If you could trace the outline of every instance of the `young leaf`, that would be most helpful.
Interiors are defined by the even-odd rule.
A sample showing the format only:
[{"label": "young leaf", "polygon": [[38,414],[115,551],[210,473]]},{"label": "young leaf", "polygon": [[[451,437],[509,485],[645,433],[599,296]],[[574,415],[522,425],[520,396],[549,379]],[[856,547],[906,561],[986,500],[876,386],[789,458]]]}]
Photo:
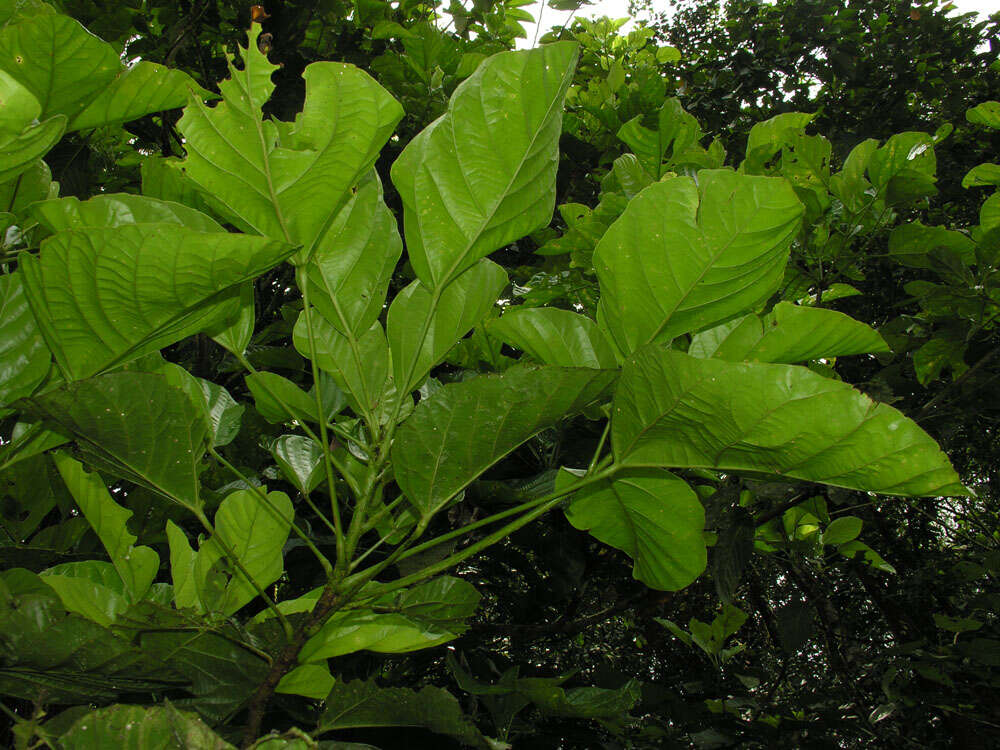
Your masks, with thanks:
[{"label": "young leaf", "polygon": [[515,308],[505,313],[502,317],[489,323],[488,331],[498,338],[523,350],[533,358],[543,364],[565,367],[588,367],[602,369],[615,369],[618,365],[616,355],[604,334],[592,320],[580,314],[555,308]]},{"label": "young leaf", "polygon": [[909,496],[969,494],[936,443],[915,423],[890,406],[875,403],[845,383],[825,378],[801,367],[769,364],[734,364],[711,359],[699,359],[650,345],[636,354],[624,367],[613,405],[612,443],[617,460],[627,465],[699,468],[759,472],[861,490]]},{"label": "young leaf", "polygon": [[662,470],[640,470],[617,475],[611,480],[590,485],[575,493],[565,512],[570,523],[576,528],[589,531],[594,537],[627,553],[634,561],[633,576],[652,588],[663,590],[680,590],[696,579],[706,567],[707,560],[703,535],[704,511],[696,494],[684,481]]},{"label": "young leaf", "polygon": [[34,399],[33,407],[39,414],[75,436],[80,447],[91,460],[119,475],[138,482],[189,509],[201,508],[197,467],[209,441],[211,428],[204,410],[179,389],[169,385],[163,376],[139,372],[122,372],[108,374],[69,384]]},{"label": "young leaf", "polygon": [[130,601],[137,601],[144,597],[159,569],[159,557],[155,550],[145,546],[134,546],[137,538],[127,531],[127,523],[134,513],[115,503],[99,474],[86,472],[81,464],[63,453],[53,454],[53,459],[60,474],[90,525],[102,543],[123,583]]},{"label": "young leaf", "polygon": [[439,294],[439,300],[417,279],[397,294],[389,308],[387,319],[387,335],[391,353],[395,381],[404,393],[408,393],[421,384],[429,372],[468,331],[484,319],[509,280],[504,269],[491,261],[483,259],[464,272]]},{"label": "young leaf", "polygon": [[181,167],[186,174],[244,230],[293,243],[303,248],[297,259],[304,262],[320,244],[354,185],[370,170],[379,152],[403,114],[400,105],[371,77],[351,65],[329,62],[312,63],[304,72],[306,91],[304,109],[292,125],[279,128],[273,121],[263,119],[261,109],[275,89],[270,77],[276,69],[258,48],[259,24],[251,27],[242,70],[230,63],[230,78],[220,84],[223,100],[212,109],[192,96],[178,125],[184,137],[187,156]]},{"label": "young leaf", "polygon": [[623,215],[611,226],[596,248],[594,263],[601,286],[599,320],[610,331],[619,349],[628,354],[652,340],[668,341],[678,335],[715,325],[763,302],[776,290],[783,276],[791,241],[799,227],[803,209],[790,186],[784,179],[748,176],[725,170],[701,170],[696,181],[688,177],[674,177],[650,186],[631,202]]},{"label": "young leaf", "polygon": [[21,253],[20,260],[28,301],[60,369],[68,380],[77,380],[105,371],[175,342],[239,314],[239,284],[253,278],[289,257],[294,248],[283,243],[231,233],[201,232],[177,225],[160,223],[63,231],[44,241],[39,256]]},{"label": "young leaf", "polygon": [[428,399],[420,401],[411,416],[399,429],[392,451],[396,480],[406,496],[426,519],[434,514],[486,469],[543,429],[579,411],[598,397],[615,379],[617,371],[591,369],[517,366],[500,375],[483,375],[469,381],[444,386]]},{"label": "young leaf", "polygon": [[493,55],[454,90],[446,114],[427,127],[408,144],[390,171],[403,203],[408,256],[419,279],[431,291],[443,288],[477,260],[549,223],[555,200],[555,182],[563,100],[572,78],[577,56],[576,44],[561,42],[532,49]]}]

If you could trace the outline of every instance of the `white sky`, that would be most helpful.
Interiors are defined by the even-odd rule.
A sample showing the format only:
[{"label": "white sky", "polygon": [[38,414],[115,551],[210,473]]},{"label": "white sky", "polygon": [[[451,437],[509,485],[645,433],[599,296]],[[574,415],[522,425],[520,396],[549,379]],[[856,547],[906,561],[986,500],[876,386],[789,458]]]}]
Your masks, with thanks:
[{"label": "white sky", "polygon": [[[595,0],[592,5],[584,6],[576,13],[576,17],[606,16],[620,18],[628,16],[628,0]],[[539,17],[540,1],[531,6],[524,6],[524,9],[540,20],[541,29],[537,35],[543,34],[554,25],[562,25],[571,16],[571,12],[553,10],[546,6]],[[958,13],[975,11],[985,15],[997,10],[998,6],[997,0],[951,0]],[[530,25],[525,22],[524,26],[527,32],[527,40],[518,40],[518,48],[531,46],[536,35],[536,30],[539,24]],[[666,0],[655,3],[665,9],[669,6]]]}]

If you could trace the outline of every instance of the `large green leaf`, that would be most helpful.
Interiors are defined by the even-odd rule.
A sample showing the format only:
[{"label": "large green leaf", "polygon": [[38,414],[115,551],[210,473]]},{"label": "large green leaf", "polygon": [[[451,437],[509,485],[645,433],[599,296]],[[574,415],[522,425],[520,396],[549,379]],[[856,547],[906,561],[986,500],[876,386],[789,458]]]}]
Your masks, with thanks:
[{"label": "large green leaf", "polygon": [[451,348],[473,327],[485,318],[509,280],[504,269],[491,261],[483,259],[464,272],[439,294],[439,299],[417,279],[397,294],[389,308],[387,319],[387,337],[390,348],[395,381],[405,394],[421,384],[433,366],[442,360]]},{"label": "large green leaf", "polygon": [[474,613],[481,596],[471,584],[455,577],[440,577],[395,594],[386,595],[373,602],[370,608],[342,611],[334,615],[303,647],[298,656],[300,662],[318,661],[361,650],[367,650],[384,653],[401,653],[427,648],[453,640],[467,629],[466,620]]},{"label": "large green leaf", "polygon": [[123,583],[130,601],[137,601],[146,594],[159,569],[159,557],[155,550],[145,546],[134,546],[137,538],[128,531],[127,524],[133,513],[115,503],[98,473],[87,473],[81,464],[68,456],[60,453],[53,456],[56,467],[91,527],[102,543]]},{"label": "large green leaf", "polygon": [[328,232],[319,244],[305,271],[310,293],[310,302],[339,332],[359,337],[380,317],[392,274],[402,252],[402,242],[397,229],[395,218],[383,201],[381,183],[373,170],[337,216]]},{"label": "large green leaf", "polygon": [[242,229],[304,246],[298,259],[307,260],[329,230],[352,189],[368,171],[403,113],[399,104],[371,77],[351,65],[329,62],[312,63],[304,72],[306,91],[304,109],[292,125],[279,125],[262,117],[261,108],[275,88],[270,79],[277,66],[270,64],[256,45],[261,26],[254,24],[250,32],[248,47],[241,52],[245,62],[242,71],[230,63],[230,78],[220,84],[223,101],[211,109],[192,96],[178,127],[184,136],[187,157],[181,166],[188,177],[228,212]]},{"label": "large green leaf", "polygon": [[129,605],[129,597],[124,590],[122,579],[111,563],[93,560],[57,565],[41,572],[40,576],[57,594],[67,610],[80,615],[105,627],[110,626]]},{"label": "large green leaf", "polygon": [[796,363],[814,359],[890,351],[889,347],[879,333],[867,325],[839,312],[823,308],[807,307],[781,302],[764,319],[752,314],[693,336],[688,352],[691,356],[708,357],[737,361],[743,360],[780,363]]},{"label": "large green leaf", "polygon": [[70,131],[133,120],[150,113],[181,106],[193,91],[202,96],[212,96],[199,87],[186,74],[143,61],[127,69],[122,63],[119,54],[113,47],[94,36],[74,19],[64,15],[44,13],[18,19],[0,30],[0,68],[32,92],[41,104],[42,116],[64,115],[68,118]]},{"label": "large green leaf", "polygon": [[194,747],[203,750],[234,750],[234,746],[226,742],[212,731],[196,714],[179,711],[168,701],[165,705],[149,707],[117,704],[98,709],[80,717],[67,732],[60,737],[59,745],[66,750],[100,750],[111,747],[121,750],[189,750]]},{"label": "large green leaf", "polygon": [[27,170],[58,143],[65,130],[65,117],[55,116],[36,124],[29,125],[19,132],[0,129],[0,182],[12,180]]},{"label": "large green leaf", "polygon": [[575,494],[565,512],[571,524],[578,529],[589,531],[594,537],[623,551],[634,560],[633,576],[650,587],[663,590],[680,590],[696,579],[705,568],[707,561],[703,535],[704,511],[696,494],[684,481],[662,470],[648,469],[621,473],[612,479],[587,486]]},{"label": "large green leaf", "polygon": [[491,747],[463,712],[457,700],[445,690],[429,686],[417,691],[401,688],[379,688],[373,680],[363,681],[337,682],[326,699],[326,706],[316,730],[317,734],[335,730],[363,727],[424,727],[433,732],[455,738],[466,745],[487,750]]},{"label": "large green leaf", "polygon": [[109,228],[94,228],[61,232],[43,242],[39,256],[22,253],[20,260],[28,300],[48,345],[65,377],[71,381],[102,372],[175,342],[239,313],[239,283],[252,279],[290,256],[292,246],[263,238],[226,233],[196,231],[176,224],[135,224]]},{"label": "large green leaf", "polygon": [[52,233],[66,230],[86,228],[108,228],[132,224],[176,224],[202,232],[222,232],[226,231],[215,220],[201,212],[178,203],[137,195],[121,193],[98,195],[85,201],[72,197],[52,199],[37,203],[31,207],[31,216]]},{"label": "large green leaf", "polygon": [[162,495],[188,508],[200,508],[198,465],[210,439],[211,428],[204,410],[179,389],[169,385],[162,375],[138,372],[122,372],[107,374],[69,384],[33,400],[34,411],[76,437],[80,447],[92,461],[123,477],[142,483]]},{"label": "large green leaf", "polygon": [[502,317],[489,323],[488,329],[491,334],[524,351],[536,360],[544,364],[566,367],[584,367],[612,369],[618,366],[614,351],[604,334],[592,320],[580,314],[555,308],[515,308],[505,313]]},{"label": "large green leaf", "polygon": [[325,479],[323,450],[312,438],[302,435],[281,435],[272,444],[270,450],[278,466],[289,481],[304,494],[310,493]]},{"label": "large green leaf", "polygon": [[801,367],[771,364],[737,364],[711,359],[699,359],[652,345],[641,350],[626,364],[613,403],[612,443],[617,461],[631,466],[684,467],[759,472],[861,490],[909,496],[969,494],[934,440],[895,408],[874,402],[845,383],[823,377]]},{"label": "large green leaf", "polygon": [[579,411],[599,396],[617,376],[617,371],[571,368],[517,366],[500,375],[483,375],[466,382],[446,385],[416,407],[412,415],[399,429],[392,451],[396,480],[403,492],[424,517],[433,515],[486,469],[543,429]]},{"label": "large green leaf", "polygon": [[598,244],[594,259],[602,293],[599,318],[626,355],[653,340],[668,341],[678,335],[709,327],[750,309],[767,299],[777,288],[783,276],[791,241],[799,227],[803,208],[789,184],[781,178],[748,176],[725,170],[701,170],[697,178],[674,177],[650,186],[635,198]]},{"label": "large green leaf", "polygon": [[21,273],[15,272],[0,276],[0,407],[8,404],[31,393],[42,381],[50,370],[51,357],[40,334],[24,293]]},{"label": "large green leaf", "polygon": [[553,210],[563,98],[572,79],[577,55],[576,44],[561,42],[523,51],[499,53],[487,59],[454,91],[445,114],[411,140],[390,171],[404,206],[404,225],[409,259],[419,279],[431,290],[442,288],[482,257],[548,223]]}]

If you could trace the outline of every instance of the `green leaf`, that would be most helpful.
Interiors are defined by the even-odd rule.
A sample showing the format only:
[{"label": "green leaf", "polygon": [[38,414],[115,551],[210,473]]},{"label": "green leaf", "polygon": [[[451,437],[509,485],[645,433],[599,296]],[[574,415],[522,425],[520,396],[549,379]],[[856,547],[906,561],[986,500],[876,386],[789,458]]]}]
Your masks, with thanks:
[{"label": "green leaf", "polygon": [[745,160],[740,169],[752,174],[761,173],[765,164],[796,136],[802,134],[805,128],[816,115],[796,112],[785,112],[752,126],[748,138]]},{"label": "green leaf", "polygon": [[280,681],[275,689],[276,693],[299,695],[316,700],[324,700],[333,688],[335,681],[328,666],[324,664],[301,664],[286,674]]},{"label": "green leaf", "polygon": [[194,569],[197,553],[190,545],[184,532],[172,521],[168,519],[165,529],[169,547],[173,597],[177,609],[188,608],[194,608],[204,611],[200,599]]},{"label": "green leaf", "polygon": [[204,410],[179,389],[169,385],[163,376],[138,372],[123,372],[108,374],[70,384],[34,399],[34,410],[75,437],[81,449],[89,459],[119,475],[140,483],[191,510],[200,508],[198,473],[200,460],[209,442],[211,430]]},{"label": "green leaf", "polygon": [[960,232],[948,230],[939,226],[926,226],[918,221],[896,227],[891,231],[889,238],[889,251],[891,256],[903,265],[913,268],[933,269],[933,260],[936,253],[946,252],[959,258],[962,263],[969,265],[975,262],[975,243],[966,235]]},{"label": "green leaf", "polygon": [[143,61],[130,68],[124,67],[115,48],[92,35],[79,22],[68,16],[57,14],[38,14],[16,20],[0,30],[0,68],[32,92],[41,104],[42,116],[65,115],[69,120],[69,129],[74,130],[133,120],[150,113],[181,106],[191,91],[210,96],[186,74]]},{"label": "green leaf", "polygon": [[[257,411],[271,424],[297,420],[306,420],[316,423],[320,422],[316,412],[316,402],[314,397],[301,389],[293,382],[274,373],[261,371],[247,375],[245,381],[254,399]],[[282,403],[291,409],[290,413]]]},{"label": "green leaf", "polygon": [[50,232],[54,233],[66,230],[88,228],[109,228],[133,224],[176,224],[201,232],[224,232],[223,227],[210,217],[201,212],[178,203],[143,196],[121,193],[99,195],[84,201],[71,197],[51,199],[34,204],[31,208],[31,215]]},{"label": "green leaf", "polygon": [[39,123],[29,125],[21,131],[0,130],[0,182],[10,181],[26,171],[59,142],[65,130],[66,122],[64,116],[53,116]]},{"label": "green leaf", "polygon": [[216,734],[194,713],[180,711],[168,702],[161,706],[146,706],[113,705],[95,710],[79,718],[67,732],[60,737],[59,745],[66,750],[99,750],[113,746],[122,750],[186,750],[193,747],[202,750],[232,750],[234,746],[226,742]]},{"label": "green leaf", "polygon": [[67,610],[80,615],[104,627],[110,626],[117,618],[119,613],[128,607],[129,599],[122,589],[122,581],[115,569],[111,564],[99,560],[59,565],[44,571],[40,574],[43,581],[55,591]]},{"label": "green leaf", "polygon": [[433,366],[442,360],[451,348],[472,328],[485,318],[509,280],[505,270],[491,261],[483,259],[464,272],[436,296],[417,279],[397,294],[389,308],[387,319],[387,336],[390,349],[395,381],[404,393],[408,393],[421,384]]},{"label": "green leaf", "polygon": [[144,597],[159,570],[159,557],[155,550],[145,546],[134,546],[137,538],[127,530],[127,524],[133,513],[115,503],[98,473],[87,473],[81,464],[64,454],[54,454],[53,459],[60,474],[90,525],[102,543],[123,583],[130,602],[138,601]]},{"label": "green leaf", "polygon": [[154,370],[166,378],[168,384],[185,392],[193,403],[203,407],[205,416],[210,426],[211,442],[213,447],[228,445],[236,436],[240,429],[242,417],[245,407],[237,402],[224,387],[205,379],[195,377],[178,365],[164,362],[162,366]]},{"label": "green leaf", "polygon": [[239,284],[260,274],[287,258],[294,248],[282,243],[230,233],[207,233],[172,224],[141,224],[60,232],[43,242],[39,257],[21,253],[20,260],[27,297],[47,343],[66,379],[76,380],[105,371],[180,340],[239,313]]},{"label": "green leaf", "polygon": [[38,119],[41,114],[41,104],[29,90],[8,74],[0,70],[0,132],[19,133],[26,127]]},{"label": "green leaf", "polygon": [[616,475],[612,480],[592,484],[575,493],[565,511],[568,519],[575,528],[588,531],[599,540],[625,552],[634,560],[633,576],[652,588],[663,590],[680,590],[696,579],[706,567],[707,560],[703,535],[704,511],[696,493],[682,480],[662,470],[643,470]]},{"label": "green leaf", "polygon": [[50,371],[51,358],[29,307],[23,287],[21,273],[15,272],[0,276],[0,407],[31,394]]},{"label": "green leaf", "polygon": [[842,516],[833,520],[826,528],[823,532],[821,538],[821,543],[825,545],[839,545],[855,540],[860,533],[863,525],[862,519],[854,516]]},{"label": "green leaf", "polygon": [[962,180],[962,188],[985,186],[1000,186],[1000,165],[991,163],[984,163],[976,166],[971,169]]},{"label": "green leaf", "polygon": [[403,203],[405,236],[409,258],[419,279],[432,291],[443,288],[477,260],[549,223],[555,199],[555,183],[563,100],[572,78],[577,56],[575,43],[561,42],[527,50],[499,53],[487,59],[454,91],[445,114],[410,141],[390,171]]},{"label": "green leaf", "polygon": [[742,359],[779,363],[794,363],[821,358],[889,351],[889,347],[879,333],[865,324],[839,312],[823,308],[798,306],[787,302],[780,302],[765,320],[763,336]]},{"label": "green leaf", "polygon": [[[268,492],[266,504],[253,490],[239,490],[228,495],[222,502],[214,517],[215,534],[200,547],[194,565],[195,580],[205,605],[205,584],[214,565],[225,558],[223,548],[230,550],[242,564],[253,581],[262,589],[275,582],[283,572],[283,547],[288,536],[294,512],[290,499],[283,492]],[[256,590],[240,569],[233,568],[230,572],[231,577],[220,599],[212,603],[212,609],[228,616],[234,613],[257,596]]]},{"label": "green leaf", "polygon": [[641,687],[638,680],[631,679],[618,689],[607,689],[588,687],[565,689],[544,678],[522,678],[517,681],[517,691],[530,699],[545,715],[584,719],[604,719],[619,720],[638,703],[641,697]]},{"label": "green leaf", "polygon": [[402,252],[402,241],[397,230],[395,218],[383,201],[381,183],[373,170],[336,217],[329,231],[321,241],[306,268],[306,276],[310,294],[310,302],[339,333],[360,337],[380,317],[391,277]]},{"label": "green leaf", "polygon": [[501,318],[489,322],[488,331],[494,336],[524,351],[534,359],[543,364],[565,367],[588,367],[602,369],[613,369],[618,366],[616,354],[595,322],[580,314],[555,308],[515,308],[507,311]]},{"label": "green leaf", "polygon": [[429,686],[417,691],[401,688],[379,688],[373,680],[363,681],[337,682],[326,699],[326,706],[316,730],[317,734],[335,730],[363,727],[423,727],[435,733],[450,736],[468,746],[489,750],[490,746],[462,710],[457,700],[445,690]]},{"label": "green leaf", "polygon": [[724,170],[702,170],[697,183],[690,177],[670,178],[650,186],[635,198],[598,244],[594,259],[602,293],[598,319],[611,333],[619,349],[627,354],[654,340],[668,341],[678,335],[712,326],[761,304],[779,287],[787,261],[790,243],[798,230],[803,209],[787,181],[779,178],[747,176]]},{"label": "green leaf", "polygon": [[309,437],[300,435],[282,435],[273,442],[270,450],[278,466],[289,481],[304,494],[312,492],[325,478],[322,448]]},{"label": "green leaf", "polygon": [[472,585],[459,578],[440,577],[398,593],[381,597],[373,602],[370,608],[342,611],[333,615],[317,634],[308,640],[299,653],[299,662],[315,662],[362,650],[384,653],[403,653],[432,647],[452,640],[467,630],[466,620],[474,614],[481,596]]},{"label": "green leaf", "polygon": [[966,110],[966,119],[971,123],[984,125],[991,128],[1000,130],[1000,102],[996,101],[986,101],[973,108]]},{"label": "green leaf", "polygon": [[699,468],[759,472],[854,489],[901,495],[967,495],[954,470],[933,439],[893,407],[873,402],[847,384],[819,376],[805,368],[770,364],[736,364],[709,359],[698,359],[651,345],[635,355],[625,366],[613,403],[612,443],[617,460],[625,465]]},{"label": "green leaf", "polygon": [[[385,392],[389,369],[389,347],[381,323],[377,321],[357,340],[355,349],[348,338],[339,332],[323,316],[315,315],[312,319],[315,348],[315,361],[318,366],[331,375],[337,386],[348,395],[350,406],[363,415],[374,411],[382,400]],[[299,315],[293,331],[293,343],[298,352],[308,359],[311,355],[306,319],[304,313]]]},{"label": "green leaf", "polygon": [[849,559],[860,559],[867,565],[883,572],[894,574],[896,573],[895,568],[887,562],[874,550],[867,545],[859,541],[855,540],[838,545],[837,551],[845,557]]},{"label": "green leaf", "polygon": [[517,366],[500,375],[483,375],[466,382],[446,385],[429,398],[420,402],[409,419],[398,430],[392,453],[397,483],[424,518],[429,518],[486,469],[543,429],[581,410],[604,392],[617,375],[616,371],[590,369]]},{"label": "green leaf", "polygon": [[352,189],[371,168],[381,148],[402,116],[401,106],[367,74],[348,64],[325,62],[310,63],[303,74],[306,90],[304,109],[290,126],[263,119],[261,109],[275,89],[270,77],[278,67],[269,63],[257,44],[261,26],[252,25],[247,48],[242,53],[244,68],[240,71],[230,62],[230,78],[220,84],[223,100],[211,109],[192,96],[178,125],[184,137],[187,156],[180,168],[216,203],[220,204],[241,229],[303,246],[296,262],[306,261],[323,240]]}]

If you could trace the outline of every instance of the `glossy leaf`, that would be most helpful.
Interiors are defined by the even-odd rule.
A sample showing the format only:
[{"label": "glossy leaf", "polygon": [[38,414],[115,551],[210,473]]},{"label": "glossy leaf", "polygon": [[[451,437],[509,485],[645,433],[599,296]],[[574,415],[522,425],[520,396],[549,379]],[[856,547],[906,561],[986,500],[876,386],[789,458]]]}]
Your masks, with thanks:
[{"label": "glossy leaf", "polygon": [[0,182],[12,180],[31,168],[35,163],[58,143],[65,131],[66,121],[63,116],[55,116],[38,123],[29,125],[22,130],[14,131],[0,129]]},{"label": "glossy leaf", "polygon": [[138,195],[121,193],[98,195],[85,201],[72,197],[52,199],[33,204],[30,215],[50,232],[87,228],[108,228],[134,224],[176,224],[201,232],[224,232],[224,228],[213,219],[201,212],[181,204]]},{"label": "glossy leaf", "polygon": [[288,245],[259,238],[227,233],[206,233],[171,224],[139,224],[108,228],[63,231],[44,241],[39,256],[20,255],[26,293],[41,330],[66,379],[75,380],[97,374],[175,342],[221,321],[233,318],[239,313],[239,284],[258,275],[284,260],[294,249]]},{"label": "glossy leaf", "polygon": [[337,215],[329,231],[319,244],[306,269],[311,303],[339,332],[360,337],[381,315],[390,279],[402,252],[402,241],[397,230],[395,218],[383,201],[381,184],[374,170]]},{"label": "glossy leaf", "polygon": [[662,590],[680,590],[697,578],[705,568],[707,560],[703,535],[704,511],[696,493],[682,480],[662,470],[643,470],[619,474],[611,480],[590,485],[575,493],[566,509],[566,515],[573,527],[588,531],[599,540],[625,552],[634,560],[633,576],[650,587]]},{"label": "glossy leaf", "polygon": [[245,406],[236,402],[225,388],[211,381],[193,376],[181,367],[172,363],[164,363],[157,371],[165,377],[169,385],[176,387],[186,393],[193,403],[204,407],[204,414],[210,426],[211,441],[213,448],[230,444],[239,432]]},{"label": "glossy leaf", "polygon": [[368,608],[347,610],[334,614],[318,633],[306,642],[299,654],[299,662],[314,662],[362,650],[384,653],[402,653],[427,648],[453,640],[467,630],[466,620],[474,614],[481,596],[471,584],[455,577],[440,577],[398,593],[380,597]]},{"label": "glossy leaf", "polygon": [[27,396],[39,385],[48,373],[51,365],[51,358],[29,307],[23,288],[22,277],[19,271],[0,276],[0,406],[8,404],[19,398]]},{"label": "glossy leaf", "polygon": [[282,435],[275,440],[271,447],[271,452],[278,466],[289,481],[304,494],[311,493],[325,478],[322,448],[309,437],[301,435]]},{"label": "glossy leaf", "polygon": [[418,277],[429,290],[441,289],[485,255],[549,223],[555,200],[555,181],[563,101],[576,64],[576,45],[562,42],[516,52],[502,52],[487,59],[454,91],[445,114],[422,131],[408,144],[391,169],[392,179],[403,201],[405,234],[409,258]]},{"label": "glossy leaf", "polygon": [[304,262],[319,245],[356,184],[370,170],[379,151],[403,114],[400,105],[371,77],[351,65],[329,62],[312,63],[304,72],[306,91],[304,109],[292,125],[279,127],[272,120],[264,120],[260,111],[275,87],[269,78],[276,69],[258,48],[259,24],[251,27],[247,48],[242,51],[245,66],[239,70],[230,62],[230,78],[220,84],[223,100],[211,109],[192,96],[178,127],[184,136],[187,155],[181,169],[215,202],[219,203],[244,230],[303,246],[298,259]]},{"label": "glossy leaf", "polygon": [[425,518],[433,515],[482,472],[541,430],[581,410],[599,396],[613,381],[618,372],[585,368],[537,368],[518,366],[498,375],[482,375],[470,381],[444,386],[428,399],[420,402],[409,419],[398,430],[392,454],[397,482],[407,497]]},{"label": "glossy leaf", "polygon": [[649,341],[668,341],[678,335],[716,325],[763,302],[776,290],[782,278],[792,238],[798,230],[803,209],[788,183],[778,178],[747,176],[724,170],[702,170],[697,183],[689,177],[670,178],[650,186],[635,198],[599,242],[593,261],[602,287],[599,320],[611,333],[619,349],[628,354]]},{"label": "glossy leaf", "polygon": [[130,601],[137,601],[145,596],[159,569],[159,556],[151,547],[135,546],[137,538],[128,531],[127,524],[133,513],[117,504],[112,498],[99,474],[86,472],[81,464],[65,454],[56,454],[53,459],[60,474],[87,520],[104,547],[124,585]]},{"label": "glossy leaf", "polygon": [[332,689],[336,679],[331,675],[329,667],[325,664],[300,664],[282,678],[275,689],[276,693],[300,695],[316,700],[324,700]]},{"label": "glossy leaf", "polygon": [[625,366],[613,405],[612,442],[616,459],[626,465],[698,468],[758,472],[861,490],[909,496],[968,494],[937,444],[913,422],[887,404],[877,404],[845,383],[825,378],[801,367],[767,364],[738,364],[702,359],[650,346],[637,353]]},{"label": "glossy leaf", "polygon": [[189,509],[200,508],[198,473],[200,460],[210,440],[211,429],[204,411],[179,389],[169,385],[163,376],[136,371],[108,374],[70,384],[35,399],[34,408],[41,415],[76,437],[77,443],[91,461],[119,475],[140,483]]},{"label": "glossy leaf", "polygon": [[508,311],[500,318],[490,322],[488,329],[491,334],[524,351],[540,363],[564,367],[584,367],[612,369],[618,365],[615,353],[604,334],[592,320],[580,314],[555,308],[515,308]]},{"label": "glossy leaf", "polygon": [[373,680],[363,681],[358,680],[337,683],[326,699],[326,706],[316,731],[322,733],[340,729],[364,727],[423,727],[435,733],[453,737],[468,746],[489,750],[490,746],[463,712],[457,700],[445,690],[429,686],[417,691],[401,688],[379,688]]},{"label": "glossy leaf", "polygon": [[508,281],[507,275],[503,268],[485,258],[464,272],[441,292],[438,298],[417,279],[397,294],[389,308],[387,319],[387,336],[391,354],[395,382],[403,386],[401,391],[409,392],[422,383],[432,367],[443,359],[450,349],[488,314]]}]

